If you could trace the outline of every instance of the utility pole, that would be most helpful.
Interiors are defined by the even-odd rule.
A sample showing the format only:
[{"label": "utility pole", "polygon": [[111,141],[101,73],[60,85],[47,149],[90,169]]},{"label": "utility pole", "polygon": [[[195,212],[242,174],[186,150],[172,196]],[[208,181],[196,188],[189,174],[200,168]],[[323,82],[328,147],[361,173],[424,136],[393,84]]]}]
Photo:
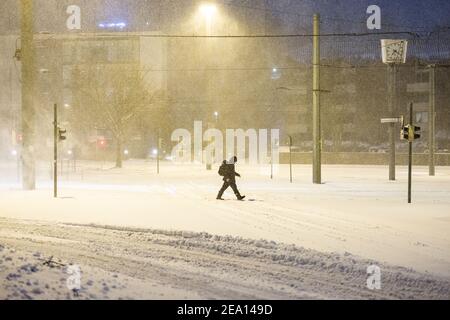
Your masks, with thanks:
[{"label": "utility pole", "polygon": [[321,92],[320,83],[320,16],[316,14],[313,19],[313,90],[313,184],[322,184],[321,169],[321,119],[320,96]]},{"label": "utility pole", "polygon": [[58,123],[57,108],[57,104],[54,104],[54,123],[53,121],[54,127],[54,153],[53,170],[54,190],[54,198],[57,198],[58,194],[58,148],[59,132]]},{"label": "utility pole", "polygon": [[35,179],[34,139],[34,112],[33,99],[34,77],[34,60],[33,37],[33,0],[20,0],[21,18],[21,54],[22,102],[22,134],[23,138],[21,155],[23,172],[22,173],[22,185],[24,190],[34,190],[36,186]]},{"label": "utility pole", "polygon": [[[390,117],[395,117],[396,109],[396,103],[397,85],[396,87],[397,79],[397,69],[395,64],[388,64],[389,88],[389,113]],[[396,137],[395,124],[390,122],[389,127],[389,181],[396,181],[396,143],[395,145]]]},{"label": "utility pole", "polygon": [[435,133],[436,113],[435,109],[436,105],[435,106],[436,98],[436,66],[432,64],[429,68],[429,73],[430,79],[429,78],[430,87],[430,91],[429,89],[430,94],[428,122],[429,126],[428,130],[429,130],[428,144],[429,154],[429,176],[435,176],[435,152],[436,148],[435,143]]}]

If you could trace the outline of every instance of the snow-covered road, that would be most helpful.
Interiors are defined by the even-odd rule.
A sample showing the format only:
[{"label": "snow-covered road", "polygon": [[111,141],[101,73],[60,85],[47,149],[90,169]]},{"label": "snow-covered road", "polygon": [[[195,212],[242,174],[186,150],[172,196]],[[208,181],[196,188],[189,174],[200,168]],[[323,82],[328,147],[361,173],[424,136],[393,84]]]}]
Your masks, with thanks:
[{"label": "snow-covered road", "polygon": [[[229,201],[217,202],[215,196],[221,182],[215,170],[208,172],[201,166],[177,166],[163,164],[160,175],[155,175],[154,164],[136,161],[130,161],[123,170],[108,169],[108,165],[86,163],[79,167],[76,173],[64,174],[61,182],[60,199],[52,199],[51,184],[48,170],[41,172],[37,192],[24,192],[17,190],[8,182],[0,183],[0,217],[65,223],[105,225],[132,228],[201,232],[215,235],[240,237],[247,239],[274,241],[314,250],[328,254],[337,254],[343,256],[347,253],[382,263],[410,268],[423,273],[430,273],[450,279],[450,168],[438,168],[437,177],[428,177],[426,168],[417,168],[414,173],[414,204],[406,205],[406,168],[399,168],[399,179],[395,182],[388,182],[386,167],[324,166],[325,185],[311,185],[311,169],[307,166],[296,166],[294,170],[295,182],[290,185],[286,168],[281,168],[274,180],[269,179],[269,168],[253,168],[246,166],[238,166],[243,179],[238,181],[243,192],[250,201],[238,202],[233,200],[232,194],[227,194]],[[9,171],[11,180],[15,172]]]},{"label": "snow-covered road", "polygon": [[[359,259],[351,255],[325,254],[288,245],[278,244],[270,241],[214,236],[206,233],[176,232],[157,230],[85,226],[0,219],[0,244],[0,299],[195,299],[446,299],[450,297],[450,281],[400,268],[380,264],[382,279],[382,289],[372,291],[367,288],[367,267],[376,262]],[[57,257],[59,263],[79,265],[81,272],[81,290],[76,297],[66,286],[68,275],[65,267],[51,266],[43,264],[51,257]]]}]

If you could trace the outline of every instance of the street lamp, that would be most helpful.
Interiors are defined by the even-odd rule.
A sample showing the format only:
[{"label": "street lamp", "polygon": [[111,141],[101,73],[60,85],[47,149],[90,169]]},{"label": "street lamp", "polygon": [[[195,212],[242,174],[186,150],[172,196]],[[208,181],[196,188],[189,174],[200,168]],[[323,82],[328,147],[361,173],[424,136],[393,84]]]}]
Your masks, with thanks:
[{"label": "street lamp", "polygon": [[[389,82],[388,86],[389,90],[389,116],[394,118],[397,111],[397,66],[400,64],[405,64],[407,56],[408,40],[383,39],[381,40],[382,54],[382,62],[388,66],[389,78]],[[395,123],[390,123],[389,130],[389,142],[390,146],[389,167],[389,181],[396,181],[396,140]]]},{"label": "street lamp", "polygon": [[208,19],[210,19],[216,14],[217,10],[217,9],[216,5],[209,3],[205,3],[200,6],[200,11],[203,16]]},{"label": "street lamp", "polygon": [[[203,3],[199,8],[199,15],[205,20],[206,34],[207,38],[212,35],[213,25],[213,20],[217,13],[218,9],[216,5],[212,3]],[[206,39],[205,48],[205,59],[206,65],[210,65],[212,62],[212,44],[211,39]],[[207,101],[212,101],[211,88],[211,79],[208,72],[206,78],[206,96],[208,97]],[[207,170],[212,170],[212,164],[210,163],[210,159],[206,159],[206,166]],[[218,112],[215,112],[214,115],[216,119],[216,124],[218,117]],[[204,162],[204,156],[202,156]]]},{"label": "street lamp", "polygon": [[209,3],[205,3],[200,6],[199,11],[201,16],[205,19],[207,31],[207,35],[210,36],[212,31],[212,21],[218,10],[216,5]]}]

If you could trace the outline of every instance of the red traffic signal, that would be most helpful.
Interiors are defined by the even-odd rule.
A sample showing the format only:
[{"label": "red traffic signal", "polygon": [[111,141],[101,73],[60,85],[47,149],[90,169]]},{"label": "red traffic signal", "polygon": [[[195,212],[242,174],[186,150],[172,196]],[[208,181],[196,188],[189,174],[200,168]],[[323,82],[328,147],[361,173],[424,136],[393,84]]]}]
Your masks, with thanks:
[{"label": "red traffic signal", "polygon": [[107,146],[107,140],[103,139],[98,139],[97,142],[97,146],[102,149],[106,148]]}]

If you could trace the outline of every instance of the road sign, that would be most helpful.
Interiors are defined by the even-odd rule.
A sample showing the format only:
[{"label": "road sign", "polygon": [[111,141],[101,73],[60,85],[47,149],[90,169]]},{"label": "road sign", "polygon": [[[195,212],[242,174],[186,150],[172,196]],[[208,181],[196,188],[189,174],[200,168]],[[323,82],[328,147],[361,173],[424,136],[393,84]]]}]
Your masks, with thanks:
[{"label": "road sign", "polygon": [[385,118],[381,119],[381,123],[383,124],[388,123],[402,123],[404,122],[403,117],[399,117],[397,118]]}]

